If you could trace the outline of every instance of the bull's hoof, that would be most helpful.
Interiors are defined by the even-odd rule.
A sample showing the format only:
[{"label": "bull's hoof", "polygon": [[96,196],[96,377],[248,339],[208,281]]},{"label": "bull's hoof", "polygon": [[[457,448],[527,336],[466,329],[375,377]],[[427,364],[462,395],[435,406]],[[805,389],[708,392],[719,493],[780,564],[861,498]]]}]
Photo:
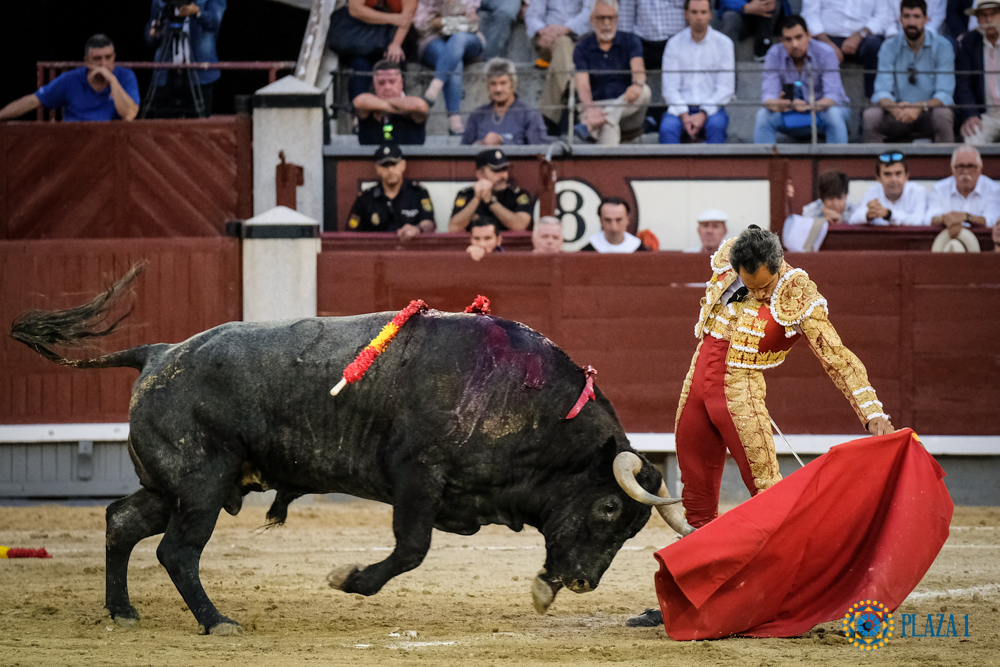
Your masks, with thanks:
[{"label": "bull's hoof", "polygon": [[540,572],[533,581],[531,589],[532,599],[534,607],[537,613],[541,614],[545,614],[547,610],[554,600],[558,588],[554,588],[551,584],[543,579]]},{"label": "bull's hoof", "polygon": [[125,609],[117,611],[113,611],[105,607],[104,610],[105,615],[110,617],[118,627],[127,629],[135,627],[139,624],[140,618],[136,609],[130,605]]},{"label": "bull's hoof", "polygon": [[204,625],[199,625],[198,631],[200,635],[227,636],[243,635],[243,628],[237,623],[229,619],[227,619],[212,626],[210,630],[206,630]]},{"label": "bull's hoof", "polygon": [[345,584],[348,578],[361,570],[361,566],[355,564],[350,565],[346,565],[335,568],[327,575],[326,579],[330,587],[338,590],[345,591]]}]

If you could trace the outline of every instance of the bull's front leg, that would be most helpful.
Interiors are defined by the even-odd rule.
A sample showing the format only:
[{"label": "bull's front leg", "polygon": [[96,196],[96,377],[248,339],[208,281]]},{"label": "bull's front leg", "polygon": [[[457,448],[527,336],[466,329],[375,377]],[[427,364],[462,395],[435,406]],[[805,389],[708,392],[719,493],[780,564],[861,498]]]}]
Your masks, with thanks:
[{"label": "bull's front leg", "polygon": [[366,566],[348,565],[336,568],[328,574],[327,579],[330,586],[348,593],[358,593],[366,596],[375,594],[392,578],[419,566],[429,550],[434,522],[441,500],[441,485],[429,474],[410,477],[395,486],[393,498],[393,528],[396,544],[394,551],[383,561]]}]

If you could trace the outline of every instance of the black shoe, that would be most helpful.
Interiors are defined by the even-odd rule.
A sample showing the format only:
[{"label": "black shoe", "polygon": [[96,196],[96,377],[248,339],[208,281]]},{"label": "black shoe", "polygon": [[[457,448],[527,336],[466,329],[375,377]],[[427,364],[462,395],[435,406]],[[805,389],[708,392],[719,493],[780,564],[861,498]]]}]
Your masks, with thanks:
[{"label": "black shoe", "polygon": [[663,625],[663,620],[661,611],[657,609],[646,609],[643,614],[628,619],[625,623],[626,627],[654,627]]}]

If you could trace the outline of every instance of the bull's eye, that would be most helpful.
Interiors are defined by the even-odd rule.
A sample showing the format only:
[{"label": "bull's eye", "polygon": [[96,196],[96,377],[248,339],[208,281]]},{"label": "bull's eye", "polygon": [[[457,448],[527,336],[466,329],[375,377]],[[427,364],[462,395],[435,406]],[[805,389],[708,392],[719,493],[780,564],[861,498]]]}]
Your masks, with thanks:
[{"label": "bull's eye", "polygon": [[593,513],[597,519],[605,521],[612,521],[618,518],[622,510],[622,501],[613,495],[604,499],[598,500],[593,507]]}]

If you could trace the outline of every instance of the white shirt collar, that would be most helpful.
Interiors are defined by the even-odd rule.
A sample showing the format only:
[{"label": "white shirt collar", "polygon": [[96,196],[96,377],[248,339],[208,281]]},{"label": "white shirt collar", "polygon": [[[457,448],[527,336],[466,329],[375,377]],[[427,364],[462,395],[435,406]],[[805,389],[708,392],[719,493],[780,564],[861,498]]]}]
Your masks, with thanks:
[{"label": "white shirt collar", "polygon": [[599,253],[634,253],[641,245],[641,240],[627,232],[624,232],[624,239],[620,244],[614,245],[608,242],[605,237],[602,231],[591,236],[589,240],[591,244]]}]

